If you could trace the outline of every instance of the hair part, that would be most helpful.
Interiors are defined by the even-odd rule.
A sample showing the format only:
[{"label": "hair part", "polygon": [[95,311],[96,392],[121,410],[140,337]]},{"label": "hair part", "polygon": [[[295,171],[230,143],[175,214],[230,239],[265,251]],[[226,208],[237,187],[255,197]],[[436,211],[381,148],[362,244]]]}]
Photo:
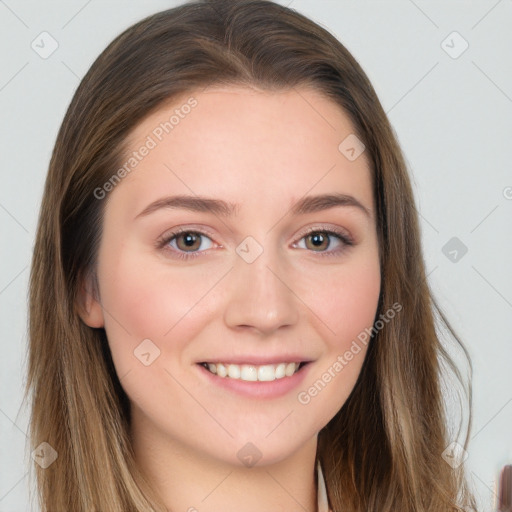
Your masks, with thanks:
[{"label": "hair part", "polygon": [[117,36],[94,62],[74,94],[57,137],[44,190],[30,278],[28,392],[33,396],[30,437],[33,448],[46,440],[59,454],[49,469],[35,468],[42,511],[73,510],[161,511],[166,510],[136,465],[130,441],[129,401],[116,374],[104,330],[87,327],[80,319],[80,297],[88,278],[93,284],[106,200],[98,200],[92,191],[104,185],[124,162],[132,131],[142,120],[167,103],[213,85],[237,85],[275,92],[310,86],[341,107],[349,117],[371,166],[381,269],[381,292],[376,318],[398,301],[404,310],[371,338],[365,361],[355,387],[343,407],[319,434],[317,455],[323,468],[332,511],[371,512],[434,512],[459,510],[475,504],[465,482],[463,466],[454,470],[440,457],[449,442],[440,383],[440,360],[445,360],[462,380],[436,332],[434,310],[458,344],[464,347],[437,305],[428,286],[421,249],[419,224],[406,164],[389,121],[368,78],[356,60],[332,34],[298,12],[266,0],[205,0],[190,3],[146,17]]}]

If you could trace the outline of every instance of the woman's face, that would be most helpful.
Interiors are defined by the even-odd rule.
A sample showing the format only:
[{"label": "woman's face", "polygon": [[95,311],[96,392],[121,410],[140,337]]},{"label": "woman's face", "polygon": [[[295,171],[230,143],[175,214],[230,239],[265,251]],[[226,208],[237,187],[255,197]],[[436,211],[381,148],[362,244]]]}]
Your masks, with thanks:
[{"label": "woman's face", "polygon": [[379,253],[369,163],[348,118],[337,105],[309,88],[272,93],[239,87],[211,88],[179,99],[145,119],[132,133],[126,167],[94,194],[106,203],[98,262],[99,302],[89,299],[84,319],[90,326],[105,327],[117,373],[132,405],[132,430],[136,438],[157,439],[172,446],[194,450],[228,464],[272,463],[282,460],[313,439],[340,409],[355,385],[367,349],[360,335],[374,323],[380,289]]}]

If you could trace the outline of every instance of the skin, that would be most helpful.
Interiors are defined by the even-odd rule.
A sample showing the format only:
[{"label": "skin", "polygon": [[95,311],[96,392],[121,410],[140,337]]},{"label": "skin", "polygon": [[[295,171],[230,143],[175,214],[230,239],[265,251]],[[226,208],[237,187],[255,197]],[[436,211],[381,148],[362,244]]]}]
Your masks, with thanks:
[{"label": "skin", "polygon": [[[175,511],[293,511],[300,505],[309,511],[316,510],[315,458],[318,432],[336,415],[354,387],[366,353],[366,346],[307,404],[299,403],[297,393],[308,389],[348,349],[360,333],[374,323],[380,289],[379,254],[369,165],[365,153],[351,162],[337,149],[341,141],[354,131],[347,115],[334,103],[308,87],[277,93],[242,87],[216,87],[193,93],[198,105],[108,194],[97,268],[99,298],[85,293],[83,319],[91,327],[105,327],[119,379],[131,402],[133,444],[137,460],[169,508]],[[248,398],[207,383],[196,362],[233,354],[278,354],[294,352],[311,361],[306,379],[294,390],[278,398]],[[134,218],[155,200],[177,194],[206,196],[240,204],[233,216],[165,208]],[[313,213],[291,216],[290,209],[301,197],[334,192],[352,195],[370,211],[368,216],[358,207],[336,207]],[[193,94],[186,95],[146,118],[130,135],[130,149],[137,150],[160,122],[164,121]],[[209,232],[190,250],[180,236],[167,244],[167,250],[156,245],[159,238],[176,227]],[[305,232],[308,227],[338,229],[352,237],[354,246],[347,246],[333,235],[317,249]],[[133,355],[143,339],[150,339],[161,353],[148,367]],[[248,235],[254,238],[264,251],[250,264],[235,251]],[[254,467],[245,467],[236,454],[247,442],[255,444],[262,456]],[[200,252],[199,256],[188,261],[175,256],[180,253]]]}]

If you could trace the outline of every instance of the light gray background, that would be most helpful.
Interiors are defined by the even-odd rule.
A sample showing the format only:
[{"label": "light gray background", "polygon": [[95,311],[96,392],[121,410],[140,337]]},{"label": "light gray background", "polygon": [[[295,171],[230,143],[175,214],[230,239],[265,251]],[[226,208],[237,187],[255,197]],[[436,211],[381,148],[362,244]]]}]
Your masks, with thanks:
[{"label": "light gray background", "polygon": [[[487,1],[365,0],[281,0],[329,29],[346,45],[367,72],[396,131],[409,164],[420,214],[423,242],[430,283],[453,325],[468,347],[474,363],[474,423],[467,467],[483,511],[494,510],[496,477],[502,464],[512,464],[512,279],[509,265],[512,260],[511,228],[512,210],[512,0]],[[0,0],[0,34],[2,61],[0,72],[1,144],[0,217],[1,234],[0,299],[1,334],[0,441],[0,512],[36,510],[28,495],[30,452],[25,448],[28,411],[20,408],[25,368],[27,305],[26,299],[30,262],[42,189],[57,131],[76,87],[95,58],[117,34],[146,15],[174,6],[180,2],[153,0],[148,2],[83,0],[38,1]],[[30,47],[42,31],[48,31],[58,43],[58,49],[45,60]],[[469,249],[454,262],[442,252],[444,245],[455,236]],[[466,43],[470,47],[454,59]]]}]

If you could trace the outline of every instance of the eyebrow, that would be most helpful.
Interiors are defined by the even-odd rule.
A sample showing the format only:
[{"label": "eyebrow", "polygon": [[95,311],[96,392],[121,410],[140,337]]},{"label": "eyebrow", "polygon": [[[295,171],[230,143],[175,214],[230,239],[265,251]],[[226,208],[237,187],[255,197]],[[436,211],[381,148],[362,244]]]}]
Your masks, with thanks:
[{"label": "eyebrow", "polygon": [[[199,196],[178,195],[161,198],[155,201],[150,204],[134,218],[146,216],[160,209],[183,209],[195,212],[202,212],[211,213],[225,217],[236,215],[239,211],[241,205],[221,200]],[[371,211],[353,196],[339,193],[325,194],[313,196],[309,196],[299,199],[291,208],[292,215],[301,215],[318,212],[336,207],[354,207],[363,212],[366,216],[371,217]]]}]

